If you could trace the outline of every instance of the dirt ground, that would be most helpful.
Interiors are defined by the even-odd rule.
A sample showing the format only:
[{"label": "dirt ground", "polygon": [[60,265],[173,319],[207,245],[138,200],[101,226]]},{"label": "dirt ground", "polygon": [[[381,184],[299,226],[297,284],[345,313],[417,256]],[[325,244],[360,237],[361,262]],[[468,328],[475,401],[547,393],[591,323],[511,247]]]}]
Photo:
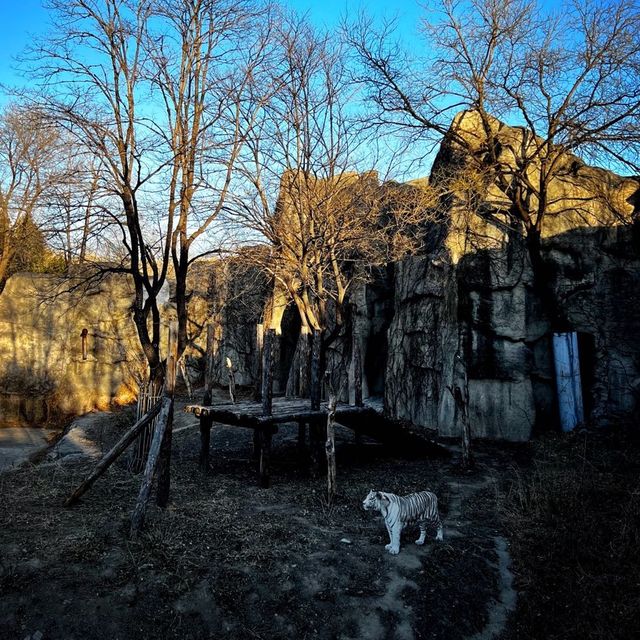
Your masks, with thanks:
[{"label": "dirt ground", "polygon": [[[348,430],[339,429],[337,443],[339,499],[331,508],[326,505],[324,478],[310,479],[297,451],[297,427],[282,427],[273,442],[271,489],[257,489],[251,455],[251,430],[215,426],[212,435],[212,472],[204,475],[197,467],[199,436],[196,419],[177,408],[174,438],[171,504],[165,511],[150,507],[144,533],[138,541],[127,540],[128,521],[141,481],[126,470],[126,453],[73,509],[62,508],[63,501],[96,462],[79,456],[48,459],[0,474],[0,639],[39,640],[178,638],[300,638],[345,639],[498,638],[516,601],[508,542],[499,524],[497,495],[500,478],[509,470],[515,451],[496,448],[481,454],[476,474],[460,475],[451,461],[390,457],[382,446],[369,442],[357,448]],[[404,494],[430,487],[439,494],[445,528],[444,543],[429,539],[423,548],[413,543],[418,531],[407,529],[399,556],[385,553],[386,531],[380,515],[362,511],[361,502],[371,488]],[[131,409],[84,418],[94,445],[104,452],[133,420]]]}]

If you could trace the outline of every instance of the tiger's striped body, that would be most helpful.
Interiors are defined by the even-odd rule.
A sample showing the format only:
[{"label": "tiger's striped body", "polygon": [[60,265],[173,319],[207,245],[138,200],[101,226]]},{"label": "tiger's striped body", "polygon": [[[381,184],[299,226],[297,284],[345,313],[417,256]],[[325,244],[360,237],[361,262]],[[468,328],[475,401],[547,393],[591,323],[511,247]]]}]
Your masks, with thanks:
[{"label": "tiger's striped body", "polygon": [[419,545],[424,544],[428,525],[435,526],[437,530],[436,540],[443,540],[443,527],[439,516],[437,496],[432,491],[424,491],[404,496],[398,496],[394,494],[371,490],[363,502],[363,509],[368,510],[376,510],[382,513],[391,542],[384,548],[390,553],[394,555],[398,554],[400,549],[400,536],[403,529],[407,524],[416,523],[420,526],[420,536],[415,542]]}]

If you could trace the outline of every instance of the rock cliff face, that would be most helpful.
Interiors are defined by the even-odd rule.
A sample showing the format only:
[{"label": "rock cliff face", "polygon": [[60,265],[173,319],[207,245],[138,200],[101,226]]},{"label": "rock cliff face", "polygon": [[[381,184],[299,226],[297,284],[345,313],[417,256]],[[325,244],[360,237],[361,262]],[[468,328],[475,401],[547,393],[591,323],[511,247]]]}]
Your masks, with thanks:
[{"label": "rock cliff face", "polygon": [[241,259],[231,259],[218,261],[211,269],[211,284],[210,291],[212,307],[209,321],[213,326],[214,338],[212,347],[213,381],[217,384],[226,385],[228,381],[226,358],[230,359],[234,368],[236,385],[255,385],[259,372],[258,367],[257,326],[263,322],[265,303],[267,296],[267,280],[263,273],[248,262]]},{"label": "rock cliff face", "polygon": [[[567,156],[564,168],[552,186],[554,204],[544,229],[542,251],[552,279],[549,287],[566,320],[564,326],[552,326],[535,292],[529,257],[522,236],[493,225],[463,209],[455,197],[451,198],[446,234],[440,248],[427,256],[411,258],[395,266],[395,309],[389,332],[389,355],[386,374],[385,405],[389,414],[435,430],[444,436],[459,436],[460,426],[455,424],[452,398],[448,388],[452,381],[454,357],[459,348],[468,369],[471,429],[474,436],[521,441],[529,439],[533,430],[557,425],[557,407],[551,337],[554,331],[578,331],[583,393],[587,419],[596,424],[637,414],[640,398],[640,316],[637,311],[640,292],[640,259],[633,221],[640,183],[582,163],[574,156]],[[463,170],[465,157],[445,143],[434,166],[432,177]],[[523,130],[510,128],[495,121],[505,139],[504,150],[515,140],[522,143]],[[456,120],[469,136],[474,129],[473,114]],[[483,196],[493,204],[503,196],[490,184]]]}]

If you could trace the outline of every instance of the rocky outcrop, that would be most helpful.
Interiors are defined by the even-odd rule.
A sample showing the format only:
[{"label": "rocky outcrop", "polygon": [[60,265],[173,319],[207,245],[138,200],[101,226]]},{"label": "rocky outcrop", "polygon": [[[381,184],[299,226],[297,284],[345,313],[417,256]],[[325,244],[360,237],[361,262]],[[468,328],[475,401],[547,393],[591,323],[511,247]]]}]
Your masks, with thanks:
[{"label": "rocky outcrop", "polygon": [[388,353],[385,392],[385,408],[394,417],[410,421],[414,424],[435,429],[439,422],[439,414],[451,410],[447,387],[451,382],[449,373],[452,369],[457,341],[457,329],[455,313],[456,286],[455,271],[450,264],[434,261],[427,257],[412,257],[398,264],[395,271],[395,284],[394,315],[388,331]]},{"label": "rocky outcrop", "polygon": [[[411,258],[395,266],[395,309],[389,332],[389,355],[386,375],[385,408],[392,415],[435,430],[442,436],[458,436],[461,428],[455,421],[451,392],[454,358],[459,350],[468,368],[471,430],[476,437],[526,441],[535,430],[557,425],[557,406],[551,336],[554,331],[578,332],[583,392],[588,420],[596,424],[636,416],[640,400],[640,318],[637,313],[640,290],[640,257],[633,224],[640,186],[639,180],[621,177],[596,167],[590,167],[568,153],[550,187],[552,204],[543,228],[542,252],[549,274],[548,289],[563,312],[562,326],[553,323],[539,299],[524,237],[495,217],[506,196],[492,183],[478,193],[493,213],[491,217],[482,216],[483,204],[472,211],[464,207],[464,198],[449,190],[442,203],[447,212],[442,241],[425,256]],[[463,174],[469,167],[458,143],[446,139],[433,167],[432,180],[450,180]],[[527,133],[522,128],[511,128],[494,120],[504,163],[515,162],[514,149],[522,146]],[[459,135],[469,137],[469,149],[483,148],[475,114],[467,112],[453,121]]]}]

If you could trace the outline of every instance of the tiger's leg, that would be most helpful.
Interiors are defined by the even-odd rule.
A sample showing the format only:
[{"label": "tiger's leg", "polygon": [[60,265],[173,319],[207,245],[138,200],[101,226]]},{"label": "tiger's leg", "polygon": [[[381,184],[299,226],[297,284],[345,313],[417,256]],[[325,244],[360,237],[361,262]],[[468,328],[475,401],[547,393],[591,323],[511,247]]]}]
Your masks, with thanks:
[{"label": "tiger's leg", "polygon": [[427,528],[426,527],[426,521],[420,521],[419,524],[420,530],[420,534],[419,538],[415,541],[415,544],[419,545],[423,545],[425,541]]},{"label": "tiger's leg", "polygon": [[385,550],[389,550],[392,546],[392,532],[386,520],[385,519],[385,524],[389,538],[390,541],[389,544],[385,545]]},{"label": "tiger's leg", "polygon": [[435,523],[437,527],[436,540],[441,541],[443,540],[443,526],[438,513],[436,516]]},{"label": "tiger's leg", "polygon": [[400,546],[400,537],[402,529],[402,523],[398,522],[391,528],[391,544],[388,550],[390,554],[395,555],[399,554]]}]

